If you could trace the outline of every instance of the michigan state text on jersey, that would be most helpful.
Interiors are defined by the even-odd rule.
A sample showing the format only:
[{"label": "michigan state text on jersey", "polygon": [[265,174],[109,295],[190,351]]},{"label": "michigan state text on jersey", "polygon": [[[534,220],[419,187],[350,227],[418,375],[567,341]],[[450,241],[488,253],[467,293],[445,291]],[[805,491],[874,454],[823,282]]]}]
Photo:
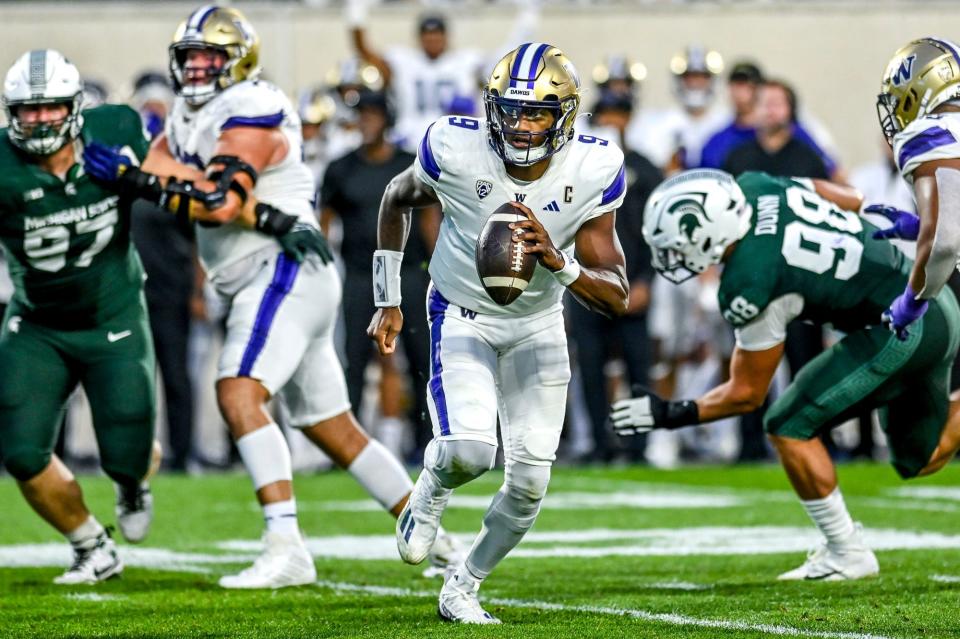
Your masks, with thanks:
[{"label": "michigan state text on jersey", "polygon": [[932,473],[946,464],[960,446],[960,413],[950,410],[949,372],[960,343],[960,309],[948,288],[931,301],[929,310],[903,339],[883,326],[880,315],[906,284],[912,263],[894,247],[873,235],[878,229],[835,203],[858,208],[863,197],[848,189],[817,180],[778,178],[761,173],[746,173],[737,180],[722,171],[698,170],[679,174],[658,187],[649,199],[643,231],[654,252],[654,267],[675,282],[723,263],[719,296],[722,315],[735,327],[737,344],[731,359],[730,379],[694,401],[665,401],[649,391],[614,405],[613,423],[622,434],[683,426],[749,412],[761,406],[784,351],[787,324],[796,319],[831,325],[847,334],[841,340],[807,364],[765,414],[764,426],[805,509],[823,534],[825,543],[798,568],[784,573],[779,578],[822,580],[856,579],[878,574],[878,563],[846,509],[832,463],[819,435],[855,416],[879,408],[894,467],[904,479]]},{"label": "michigan state text on jersey", "polygon": [[126,539],[140,542],[150,526],[152,498],[144,482],[152,461],[154,414],[154,357],[142,291],[143,271],[130,239],[130,198],[122,198],[91,180],[77,156],[83,145],[95,141],[116,147],[134,164],[146,156],[147,146],[139,116],[127,106],[105,106],[80,112],[81,88],[78,70],[55,50],[34,50],[23,55],[6,75],[3,98],[10,126],[0,132],[0,239],[8,256],[15,291],[0,334],[0,449],[6,469],[17,479],[28,502],[74,545],[74,565],[54,581],[67,584],[94,583],[120,573],[124,568],[108,535],[84,505],[79,485],[53,451],[67,399],[78,383],[83,385],[90,403],[103,469],[118,486],[117,520]]}]

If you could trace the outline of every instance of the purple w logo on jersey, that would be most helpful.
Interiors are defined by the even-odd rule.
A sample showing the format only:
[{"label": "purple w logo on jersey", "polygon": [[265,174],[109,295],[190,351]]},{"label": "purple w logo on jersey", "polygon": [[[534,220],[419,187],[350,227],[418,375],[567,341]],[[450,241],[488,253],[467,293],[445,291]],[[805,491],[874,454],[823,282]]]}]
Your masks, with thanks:
[{"label": "purple w logo on jersey", "polygon": [[912,73],[912,67],[916,58],[916,54],[912,54],[902,60],[899,67],[891,78],[892,85],[900,86],[911,79]]}]

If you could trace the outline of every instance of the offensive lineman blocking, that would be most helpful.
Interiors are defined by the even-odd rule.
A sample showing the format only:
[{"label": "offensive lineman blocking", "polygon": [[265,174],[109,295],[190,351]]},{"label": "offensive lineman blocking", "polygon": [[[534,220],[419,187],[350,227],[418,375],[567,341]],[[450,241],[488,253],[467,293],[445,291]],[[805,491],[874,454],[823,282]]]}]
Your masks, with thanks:
[{"label": "offensive lineman blocking", "polygon": [[[303,429],[305,435],[355,478],[386,510],[398,515],[413,485],[402,466],[380,443],[368,437],[351,413],[343,373],[333,347],[332,337],[342,286],[313,212],[314,177],[302,160],[300,122],[286,95],[272,85],[258,79],[259,38],[239,10],[208,5],[195,10],[178,28],[169,51],[171,72],[177,97],[164,134],[156,138],[141,172],[125,166],[112,150],[101,146],[90,151],[90,169],[99,179],[158,202],[183,218],[198,220],[197,239],[200,257],[211,283],[229,307],[216,391],[219,405],[253,483],[266,523],[263,553],[250,568],[219,580],[225,588],[273,588],[314,583],[317,573],[299,528],[293,490],[290,452],[281,431],[263,407],[272,396],[285,403],[291,426]],[[445,534],[433,549],[435,561],[442,564],[455,549]]]},{"label": "offensive lineman blocking", "polygon": [[[440,201],[445,216],[429,269],[433,284],[428,296],[432,365],[429,401],[435,436],[427,448],[423,469],[396,528],[400,556],[409,563],[422,562],[433,541],[451,491],[492,469],[496,457],[498,416],[505,457],[505,481],[483,518],[483,527],[465,560],[447,577],[439,598],[439,614],[445,620],[481,624],[500,623],[480,606],[476,593],[481,583],[533,525],[547,488],[563,422],[569,367],[561,301],[565,286],[584,303],[599,312],[617,316],[625,312],[628,292],[623,254],[614,230],[614,218],[625,192],[623,154],[613,143],[573,132],[579,105],[579,80],[571,62],[555,46],[528,42],[505,56],[495,67],[484,93],[487,121],[449,115],[436,121],[423,137],[415,164],[392,181],[384,194],[378,228],[380,249],[374,255],[375,314],[368,331],[382,353],[390,353],[401,327],[399,270],[412,208]],[[509,306],[500,307],[485,294],[473,258],[478,235],[489,214],[504,201],[510,201],[530,219],[516,224],[515,242],[526,241],[525,251],[538,256],[538,267],[524,293]]]}]

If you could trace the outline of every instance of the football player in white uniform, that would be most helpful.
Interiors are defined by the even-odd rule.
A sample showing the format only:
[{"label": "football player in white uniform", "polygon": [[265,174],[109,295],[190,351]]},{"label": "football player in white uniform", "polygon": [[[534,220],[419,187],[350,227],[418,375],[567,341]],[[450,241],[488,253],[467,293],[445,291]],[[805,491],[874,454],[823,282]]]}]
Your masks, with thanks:
[{"label": "football player in white uniform", "polygon": [[907,339],[910,325],[920,318],[948,280],[960,258],[960,46],[943,38],[922,38],[908,43],[894,54],[884,73],[877,105],[882,131],[893,148],[895,161],[902,175],[913,186],[917,215],[882,204],[868,206],[864,211],[884,214],[894,225],[878,234],[884,237],[917,241],[916,256],[908,285],[884,315],[885,320],[901,339]]},{"label": "football player in white uniform", "polygon": [[[497,64],[484,91],[487,121],[457,116],[443,116],[429,128],[420,145],[416,163],[390,183],[382,201],[378,228],[380,249],[374,255],[375,314],[368,331],[382,353],[391,353],[404,321],[400,309],[400,265],[412,208],[441,202],[444,217],[429,269],[433,284],[428,296],[432,364],[429,402],[435,437],[427,447],[423,469],[397,525],[398,549],[405,562],[420,563],[431,546],[451,491],[492,469],[496,457],[498,416],[505,457],[505,480],[483,519],[483,527],[464,562],[448,575],[440,595],[439,612],[443,619],[478,624],[499,623],[480,606],[476,593],[481,583],[533,525],[545,494],[561,432],[570,373],[561,301],[565,287],[593,310],[618,317],[626,311],[628,293],[623,254],[614,229],[615,212],[626,192],[622,151],[607,140],[574,133],[574,122],[580,103],[579,80],[573,65],[556,46],[529,42],[512,51]],[[475,251],[479,234],[491,212],[508,200],[529,219],[515,224],[515,242],[527,242],[523,250],[538,257],[535,273],[522,295],[508,306],[499,306],[486,293],[476,270]]]},{"label": "football player in white uniform", "polygon": [[427,15],[420,20],[418,30],[420,44],[419,48],[403,47],[390,47],[382,55],[368,45],[363,25],[365,21],[365,0],[352,0],[347,7],[352,39],[357,55],[377,68],[394,97],[397,111],[397,121],[393,131],[399,145],[412,152],[428,126],[440,116],[450,112],[454,99],[476,101],[483,58],[481,52],[471,49],[451,49],[448,45],[446,20],[436,15]]},{"label": "football player in white uniform", "polygon": [[111,149],[97,144],[88,163],[98,175],[182,215],[198,220],[197,237],[200,256],[212,284],[228,305],[227,332],[219,363],[217,393],[219,406],[251,478],[266,521],[265,551],[250,568],[219,581],[226,588],[276,588],[315,582],[316,571],[299,529],[293,492],[290,452],[279,428],[263,407],[273,395],[285,404],[291,426],[302,428],[305,435],[351,474],[383,507],[398,515],[413,485],[401,464],[379,443],[369,438],[351,413],[342,371],[333,347],[332,336],[342,286],[313,214],[314,177],[301,158],[300,123],[287,97],[275,87],[257,79],[259,41],[252,27],[238,10],[208,5],[195,10],[178,29],[170,49],[170,66],[177,97],[164,134],[155,141],[141,171],[129,166],[109,172]]}]

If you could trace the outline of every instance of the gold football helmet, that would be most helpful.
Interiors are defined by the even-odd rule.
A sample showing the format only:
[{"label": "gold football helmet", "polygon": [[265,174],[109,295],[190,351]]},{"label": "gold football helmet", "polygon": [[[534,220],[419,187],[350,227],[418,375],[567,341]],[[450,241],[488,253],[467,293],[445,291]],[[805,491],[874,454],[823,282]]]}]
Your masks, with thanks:
[{"label": "gold football helmet", "polygon": [[[207,102],[219,92],[239,82],[256,78],[259,74],[259,38],[250,24],[238,9],[206,4],[192,12],[188,18],[178,26],[169,49],[169,65],[175,91],[194,107]],[[207,69],[205,74],[211,80],[202,84],[189,82],[187,76],[187,51],[205,49],[218,51],[225,55],[225,63],[218,69]]]},{"label": "gold football helmet", "polygon": [[960,47],[950,41],[939,38],[922,38],[911,42],[897,51],[888,64],[881,80],[881,91],[877,99],[878,116],[882,130],[888,141],[892,143],[893,136],[915,120],[929,113],[942,104],[950,100],[960,98]]},{"label": "gold football helmet", "polygon": [[[490,142],[495,151],[506,163],[523,166],[532,165],[557,152],[574,135],[574,123],[580,104],[580,81],[574,65],[558,48],[544,43],[525,43],[502,58],[496,65],[483,92]],[[546,112],[553,116],[553,122],[546,130],[532,132],[519,129],[522,119]]]}]

